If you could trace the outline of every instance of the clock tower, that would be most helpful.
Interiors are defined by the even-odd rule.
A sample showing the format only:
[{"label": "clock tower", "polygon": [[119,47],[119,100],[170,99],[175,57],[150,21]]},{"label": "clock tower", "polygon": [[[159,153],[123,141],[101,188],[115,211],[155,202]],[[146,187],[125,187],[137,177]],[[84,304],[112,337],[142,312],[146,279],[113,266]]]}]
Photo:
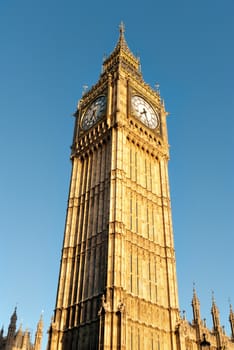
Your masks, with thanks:
[{"label": "clock tower", "polygon": [[167,113],[159,93],[144,82],[140,69],[139,60],[131,52],[125,40],[123,23],[121,24],[118,42],[110,56],[105,59],[101,76],[97,83],[81,97],[77,108],[71,157],[72,163],[72,170],[56,304],[54,315],[49,332],[48,350],[108,350],[112,349],[137,350],[176,350],[175,328],[179,317],[178,306],[178,298],[168,175],[169,148],[168,144],[166,120]]}]

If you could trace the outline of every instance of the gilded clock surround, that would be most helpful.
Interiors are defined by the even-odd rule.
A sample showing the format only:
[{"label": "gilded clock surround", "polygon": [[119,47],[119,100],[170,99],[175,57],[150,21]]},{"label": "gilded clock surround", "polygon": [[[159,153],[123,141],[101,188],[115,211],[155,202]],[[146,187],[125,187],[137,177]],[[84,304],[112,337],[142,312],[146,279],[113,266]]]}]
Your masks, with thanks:
[{"label": "gilded clock surround", "polygon": [[106,109],[106,96],[104,95],[100,95],[87,107],[81,119],[81,127],[83,130],[87,130],[91,128],[94,125],[101,120],[101,118],[105,115]]},{"label": "gilded clock surround", "polygon": [[131,108],[133,116],[140,120],[143,124],[151,129],[155,129],[158,127],[159,123],[159,119],[158,115],[154,109],[153,108],[151,104],[142,97],[138,95],[133,95],[131,99]]}]

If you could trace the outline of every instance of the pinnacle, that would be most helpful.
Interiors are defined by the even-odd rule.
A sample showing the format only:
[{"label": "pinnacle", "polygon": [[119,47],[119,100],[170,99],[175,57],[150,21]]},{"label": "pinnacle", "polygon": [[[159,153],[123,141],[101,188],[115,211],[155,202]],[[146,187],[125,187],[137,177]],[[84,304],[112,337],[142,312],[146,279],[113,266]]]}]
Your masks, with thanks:
[{"label": "pinnacle", "polygon": [[11,317],[11,321],[14,322],[16,322],[17,318],[17,307],[15,307],[14,311]]},{"label": "pinnacle", "polygon": [[116,45],[109,57],[105,58],[105,59],[103,63],[103,68],[105,72],[108,66],[108,68],[113,64],[114,66],[115,62],[115,57],[125,57],[125,59],[135,71],[139,72],[139,58],[136,58],[129,48],[127,42],[126,43],[124,32],[125,34],[125,26],[123,22],[121,22],[119,26],[119,37]]},{"label": "pinnacle", "polygon": [[198,302],[199,304],[199,300],[196,292],[195,284],[193,281],[193,297],[192,302]]},{"label": "pinnacle", "polygon": [[133,55],[129,48],[124,35],[125,31],[125,26],[123,22],[121,21],[120,25],[119,26],[119,39],[118,41],[115,49],[121,49],[130,54]]},{"label": "pinnacle", "polygon": [[212,305],[216,306],[215,297],[214,296],[214,292],[212,289]]}]

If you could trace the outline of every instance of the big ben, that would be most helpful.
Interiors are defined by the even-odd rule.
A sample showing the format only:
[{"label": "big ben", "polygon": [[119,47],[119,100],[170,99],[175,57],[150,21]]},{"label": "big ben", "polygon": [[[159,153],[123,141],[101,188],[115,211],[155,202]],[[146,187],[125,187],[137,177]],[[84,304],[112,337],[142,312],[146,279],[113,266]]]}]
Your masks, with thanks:
[{"label": "big ben", "polygon": [[75,115],[74,135],[71,154],[72,168],[63,246],[55,310],[49,333],[48,350],[108,350],[112,349],[137,350],[177,350],[175,329],[179,316],[176,271],[168,174],[169,151],[166,120],[167,113],[159,92],[151,88],[143,79],[138,58],[133,55],[126,43],[123,24],[121,24],[119,38],[113,52],[105,59],[99,80],[90,90],[86,91],[80,100]]}]

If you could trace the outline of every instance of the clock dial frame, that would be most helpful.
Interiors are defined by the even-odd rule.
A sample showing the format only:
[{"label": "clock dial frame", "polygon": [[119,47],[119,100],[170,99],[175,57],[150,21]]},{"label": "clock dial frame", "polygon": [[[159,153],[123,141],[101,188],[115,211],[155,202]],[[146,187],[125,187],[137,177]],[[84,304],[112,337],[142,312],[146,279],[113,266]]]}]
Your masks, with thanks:
[{"label": "clock dial frame", "polygon": [[133,115],[137,118],[145,125],[151,129],[155,129],[158,127],[159,123],[159,119],[158,115],[151,105],[143,98],[142,97],[138,95],[134,95],[131,99],[131,104]]},{"label": "clock dial frame", "polygon": [[100,95],[102,96],[99,96],[88,106],[83,115],[81,121],[81,127],[83,130],[87,130],[97,123],[105,113],[106,109],[106,96],[104,95]]}]

